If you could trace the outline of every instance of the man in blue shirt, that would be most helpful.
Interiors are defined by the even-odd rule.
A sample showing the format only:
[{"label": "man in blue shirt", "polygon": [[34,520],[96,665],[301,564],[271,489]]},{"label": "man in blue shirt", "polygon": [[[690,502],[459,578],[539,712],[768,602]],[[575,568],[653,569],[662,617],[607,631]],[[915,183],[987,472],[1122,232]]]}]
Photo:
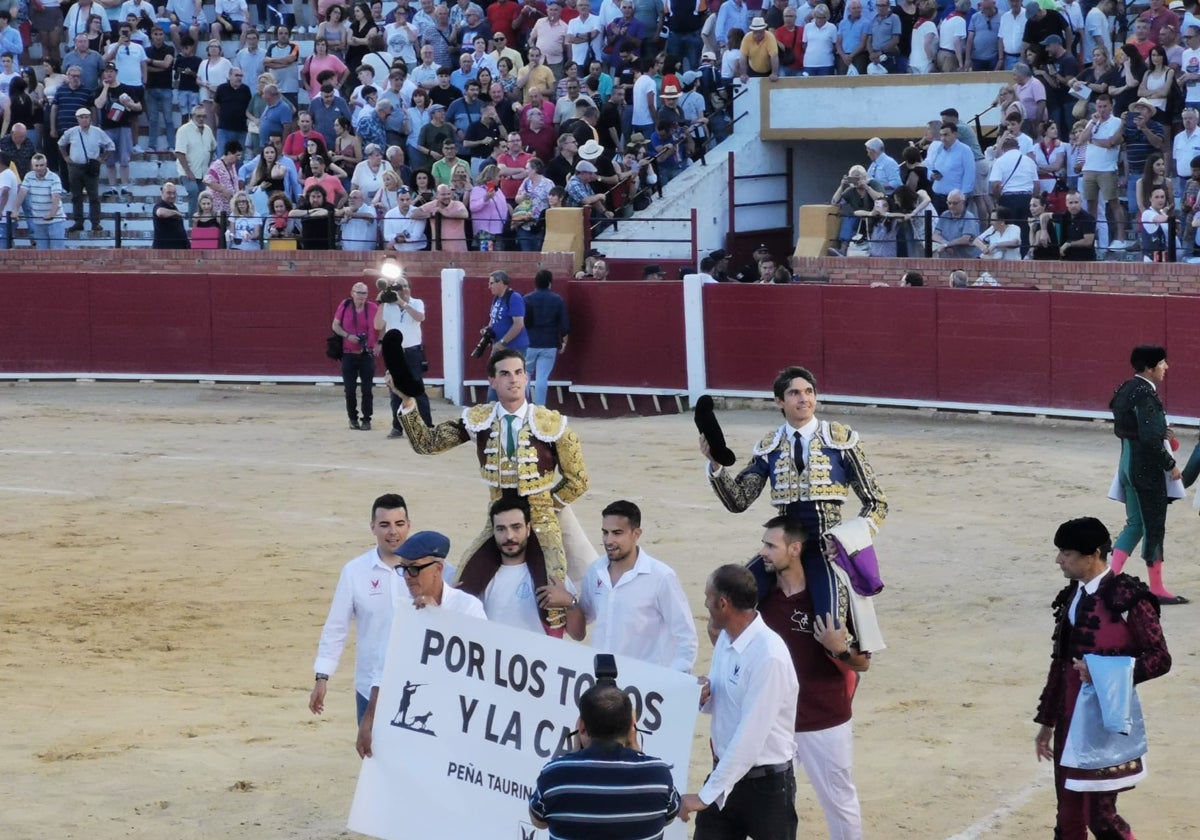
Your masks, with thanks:
[{"label": "man in blue shirt", "polygon": [[941,142],[931,144],[926,159],[926,163],[933,186],[933,202],[939,213],[944,212],[947,206],[946,198],[953,190],[960,190],[964,196],[969,198],[974,193],[975,175],[975,165],[973,153],[965,143],[959,141],[957,124],[943,123],[940,130]]},{"label": "man in blue shirt", "polygon": [[526,369],[534,384],[534,404],[545,406],[549,380],[558,352],[565,352],[570,328],[565,302],[561,296],[550,290],[553,273],[544,269],[537,272],[534,279],[536,291],[525,298],[526,317],[529,345],[526,355]]},{"label": "man in blue shirt", "polygon": [[584,693],[579,700],[579,737],[582,749],[551,761],[543,769],[530,802],[530,817],[536,828],[550,828],[550,836],[564,840],[624,840],[633,837],[657,840],[679,812],[680,797],[673,783],[669,764],[636,750],[637,736],[632,704],[627,694],[610,681],[601,681]]},{"label": "man in blue shirt", "polygon": [[[490,349],[491,354],[509,348],[518,351],[524,360],[529,344],[529,335],[525,327],[526,310],[524,297],[510,287],[510,279],[505,271],[494,271],[489,275],[488,288],[494,298],[490,310],[488,328],[494,336],[494,343]],[[497,397],[493,388],[489,387],[487,401],[494,401]]]},{"label": "man in blue shirt", "polygon": [[284,98],[276,85],[270,83],[264,87],[263,96],[267,106],[260,116],[260,137],[263,144],[269,143],[272,136],[279,137],[281,146],[284,133],[284,125],[292,120],[292,107]]},{"label": "man in blue shirt", "polygon": [[868,35],[870,30],[870,21],[864,16],[862,0],[850,0],[847,6],[847,12],[838,26],[838,35],[836,44],[839,72],[844,74],[849,66],[854,66],[860,75],[867,73],[868,57],[866,48]]},{"label": "man in blue shirt", "polygon": [[868,180],[877,182],[881,190],[890,194],[901,185],[900,169],[898,163],[886,153],[883,140],[874,136],[865,143],[867,154],[871,162],[867,170]]}]

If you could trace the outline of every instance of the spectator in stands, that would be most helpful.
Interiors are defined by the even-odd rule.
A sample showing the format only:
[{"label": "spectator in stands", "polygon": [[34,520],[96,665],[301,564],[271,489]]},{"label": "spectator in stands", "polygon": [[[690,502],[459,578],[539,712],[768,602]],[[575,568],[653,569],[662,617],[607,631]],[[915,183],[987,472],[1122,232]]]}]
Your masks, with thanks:
[{"label": "spectator in stands", "polygon": [[320,77],[325,70],[334,73],[334,78],[333,82],[335,89],[343,85],[350,71],[337,55],[332,54],[324,37],[318,37],[314,42],[314,51],[304,63],[300,75],[308,93],[310,100],[316,99],[320,94],[322,83]]},{"label": "spectator in stands", "polygon": [[1032,158],[1020,152],[1016,139],[1007,136],[1001,143],[1001,154],[992,166],[988,181],[996,206],[1008,210],[1005,220],[1018,231],[1022,255],[1028,251],[1029,243],[1028,230],[1024,223],[1030,212],[1030,199],[1041,191],[1037,168]]},{"label": "spectator in stands", "polygon": [[[931,0],[922,0],[917,6],[917,16],[911,32],[902,34],[902,46],[906,34],[909,40],[908,71],[915,74],[926,74],[934,71],[936,67],[938,36],[937,26],[933,19],[937,12],[936,4]],[[899,13],[904,24],[903,5]]]},{"label": "spectator in stands", "polygon": [[955,189],[947,197],[947,210],[942,212],[935,224],[933,235],[935,253],[942,258],[977,258],[979,253],[972,243],[980,232],[979,220],[966,206],[966,195],[960,190]]},{"label": "spectator in stands", "polygon": [[419,216],[430,220],[432,249],[441,251],[458,252],[467,252],[468,246],[465,230],[465,221],[470,215],[464,203],[456,199],[449,184],[438,184],[435,199],[417,208]]},{"label": "spectator in stands", "polygon": [[[24,176],[14,206],[29,204],[29,213],[26,220],[29,226],[30,237],[36,249],[41,250],[64,249],[66,240],[66,218],[63,205],[64,188],[58,174],[50,170],[45,156],[39,153],[32,157],[30,171]],[[81,216],[77,213],[76,218],[81,220]]]},{"label": "spectator in stands", "polygon": [[577,140],[572,134],[563,134],[557,140],[557,153],[547,164],[544,171],[545,176],[557,185],[565,188],[568,179],[574,171],[578,156],[579,145]]},{"label": "spectator in stands", "polygon": [[515,89],[523,93],[523,102],[527,104],[532,101],[532,91],[537,90],[544,96],[547,92],[555,89],[557,81],[553,71],[544,64],[543,55],[540,49],[533,45],[529,49],[529,63],[517,73]]},{"label": "spectator in stands", "polygon": [[533,385],[533,402],[537,405],[546,405],[550,377],[559,353],[565,352],[570,331],[570,326],[565,304],[561,296],[551,291],[552,273],[542,268],[534,276],[535,291],[524,299],[529,344],[526,354],[526,364],[530,381]]},{"label": "spectator in stands", "polygon": [[229,249],[247,251],[261,250],[261,244],[263,225],[254,208],[253,203],[245,192],[239,191],[230,200],[231,211],[226,234]]},{"label": "spectator in stands", "polygon": [[1160,33],[1163,27],[1169,25],[1173,27],[1178,31],[1182,23],[1180,17],[1168,7],[1166,0],[1150,0],[1148,9],[1142,12],[1138,18],[1139,23],[1143,21],[1147,24],[1148,38],[1157,44],[1160,40]]},{"label": "spectator in stands", "polygon": [[857,211],[871,209],[875,199],[883,194],[872,189],[868,182],[866,171],[863,167],[857,165],[852,167],[843,178],[830,203],[837,206],[842,220],[839,231],[837,248],[833,249],[833,255],[844,256],[846,249],[858,226],[856,215]]},{"label": "spectator in stands", "polygon": [[556,147],[555,131],[547,125],[540,111],[531,111],[529,115],[529,125],[520,131],[520,136],[522,147],[527,149],[539,158],[548,159],[554,155]]},{"label": "spectator in stands", "polygon": [[458,157],[457,143],[453,140],[448,140],[443,143],[441,158],[433,166],[431,171],[435,182],[440,185],[450,183],[455,169],[462,163]]},{"label": "spectator in stands", "polygon": [[971,69],[966,60],[967,18],[972,12],[971,0],[955,0],[953,10],[938,25],[938,47],[935,65],[939,72],[954,72]]},{"label": "spectator in stands", "polygon": [[877,70],[873,71],[868,66],[868,72],[883,73],[904,72],[898,61],[900,50],[900,41],[902,26],[899,16],[895,15],[888,0],[874,0],[876,14],[870,25],[868,37],[868,57],[871,64],[876,66]]},{"label": "spectator in stands", "polygon": [[1030,250],[1024,259],[1039,260],[1057,260],[1062,258],[1060,237],[1058,227],[1055,223],[1054,214],[1049,211],[1042,196],[1034,196],[1030,203],[1029,228]]},{"label": "spectator in stands", "polygon": [[312,184],[307,186],[300,204],[288,214],[300,225],[299,245],[302,250],[334,250],[334,228],[332,210],[323,187],[318,184]]},{"label": "spectator in stands", "polygon": [[[765,20],[761,17],[756,17],[751,21],[749,35],[742,41],[738,73],[743,83],[747,82],[750,76],[767,77],[773,82],[779,78],[779,48],[773,34],[768,31]],[[635,82],[635,98],[637,93]]]},{"label": "spectator in stands", "polygon": [[751,22],[751,15],[744,0],[731,0],[722,4],[717,16],[715,36],[718,44],[722,49],[728,47],[728,33],[733,29],[737,29],[744,33],[748,30]]},{"label": "spectator in stands", "polygon": [[397,202],[395,207],[387,211],[384,217],[383,228],[384,248],[388,250],[400,252],[424,250],[428,244],[426,233],[427,221],[413,206],[413,196],[408,187],[401,187],[397,192]]},{"label": "spectator in stands", "polygon": [[948,195],[956,190],[969,197],[974,190],[975,178],[975,164],[974,157],[969,147],[958,139],[958,128],[956,124],[944,122],[939,131],[940,143],[931,144],[926,160],[933,186],[933,198],[935,206],[941,211],[948,205]]},{"label": "spectator in stands", "polygon": [[515,209],[512,215],[519,250],[528,252],[541,250],[544,234],[544,214],[549,204],[549,193],[553,186],[552,182],[543,175],[544,165],[538,157],[532,157],[526,163],[526,176],[517,191],[516,200],[518,204],[524,201],[529,201],[529,207],[525,214],[518,214]]},{"label": "spectator in stands", "polygon": [[914,270],[907,270],[902,276],[899,286],[906,287],[923,287],[925,284],[923,274]]},{"label": "spectator in stands", "polygon": [[898,163],[886,153],[883,141],[877,137],[873,137],[865,143],[866,153],[871,162],[866,171],[868,180],[874,183],[874,188],[883,192],[890,193],[901,185],[900,169]]},{"label": "spectator in stands", "polygon": [[68,165],[72,197],[74,222],[71,232],[83,232],[83,192],[88,192],[91,228],[94,233],[102,230],[100,221],[99,162],[107,154],[117,149],[114,142],[106,133],[91,124],[92,112],[87,107],[76,110],[77,125],[66,132],[59,141],[60,150]]},{"label": "spectator in stands", "polygon": [[280,92],[294,108],[298,105],[298,96],[300,81],[299,46],[290,41],[290,29],[283,24],[275,29],[276,40],[266,50],[263,61],[264,68],[274,76]]},{"label": "spectator in stands", "polygon": [[230,202],[234,194],[240,190],[242,185],[239,178],[238,169],[243,149],[241,143],[236,140],[229,140],[222,148],[222,156],[211,164],[204,178],[205,188],[211,193],[213,200],[213,210],[217,215],[230,212],[231,208]]},{"label": "spectator in stands", "polygon": [[515,200],[520,185],[526,176],[525,165],[534,154],[524,151],[519,133],[511,132],[508,137],[506,145],[497,157],[497,163],[500,175],[499,179],[500,189],[507,201],[511,202]]},{"label": "spectator in stands", "polygon": [[982,258],[986,259],[1019,261],[1021,257],[1021,236],[1016,224],[1010,224],[1010,211],[1004,207],[998,207],[993,211],[992,224],[972,241],[972,246],[978,250]]},{"label": "spectator in stands", "polygon": [[454,145],[457,152],[457,134],[454,126],[445,121],[445,106],[434,104],[428,108],[430,122],[421,129],[417,150],[424,160],[435,162],[442,159],[447,143]]},{"label": "spectator in stands", "polygon": [[487,246],[492,250],[507,250],[503,238],[505,226],[510,213],[509,205],[499,187],[499,167],[493,164],[486,167],[481,171],[476,184],[469,193],[468,202],[477,249],[484,250],[484,243],[491,243]]},{"label": "spectator in stands", "polygon": [[365,156],[354,168],[351,178],[351,184],[353,188],[361,190],[364,196],[375,196],[383,185],[383,177],[386,172],[392,171],[393,167],[384,160],[383,149],[375,144],[370,144],[364,150]]},{"label": "spectator in stands", "polygon": [[[1124,122],[1112,113],[1112,101],[1109,95],[1101,94],[1096,99],[1096,112],[1082,129],[1081,140],[1087,143],[1086,154],[1083,167],[1083,184],[1084,196],[1090,207],[1094,207],[1098,197],[1105,201],[1106,218],[1111,230],[1109,250],[1124,250],[1126,245],[1123,239],[1125,224],[1124,212],[1118,199],[1118,166],[1121,146],[1127,135]],[[1148,119],[1147,110],[1140,113],[1144,124]],[[1135,162],[1140,166],[1145,160],[1144,154]]]},{"label": "spectator in stands", "polygon": [[846,12],[838,26],[838,35],[836,43],[837,63],[837,73],[847,74],[852,66],[856,74],[866,74],[869,62],[868,45],[871,21],[863,13],[863,0],[850,0],[846,5]]},{"label": "spectator in stands", "polygon": [[327,148],[332,147],[337,136],[335,126],[336,121],[339,116],[351,120],[351,112],[345,100],[337,94],[333,84],[327,83],[321,86],[320,95],[310,101],[308,113],[313,131],[321,135]]},{"label": "spectator in stands", "polygon": [[[115,146],[116,154],[108,160],[108,180],[109,188],[103,195],[112,196],[122,195],[132,197],[132,193],[124,186],[131,185],[130,162],[134,147],[132,125],[144,109],[142,99],[144,87],[135,88],[119,82],[116,64],[107,64],[103,73],[101,87],[94,104],[100,116],[100,125]],[[118,167],[120,179],[118,183]]]},{"label": "spectator in stands", "polygon": [[588,208],[591,212],[593,236],[605,228],[605,220],[613,218],[614,214],[605,208],[606,196],[602,193],[596,193],[592,187],[597,174],[595,165],[588,161],[580,161],[577,166],[574,175],[570,177],[565,188],[567,197],[566,206],[571,207]]},{"label": "spectator in stands", "polygon": [[[1030,65],[1023,63],[1017,63],[1013,69],[1013,84],[1017,99],[1023,108],[1027,126],[1031,125],[1039,125],[1047,119],[1047,111],[1046,90],[1042,82],[1033,77]],[[1029,1],[1034,4],[1034,0]]]},{"label": "spectator in stands", "polygon": [[[1200,115],[1196,108],[1190,105],[1185,107],[1181,115],[1182,129],[1173,138],[1171,158],[1174,162],[1177,178],[1175,194],[1183,196],[1187,181],[1191,174],[1191,162],[1200,152],[1200,131],[1197,127]],[[1196,30],[1200,35],[1200,27]]]},{"label": "spectator in stands", "polygon": [[1047,100],[1047,110],[1050,116],[1057,124],[1069,127],[1073,121],[1073,108],[1076,100],[1070,95],[1071,83],[1080,73],[1079,62],[1065,48],[1062,38],[1056,34],[1049,36],[1040,43],[1045,50],[1046,60],[1035,74],[1045,87]]},{"label": "spectator in stands", "polygon": [[[332,145],[329,149],[329,159],[337,166],[346,172],[353,172],[363,159],[363,138],[355,134],[350,120],[343,116],[337,116],[334,125],[335,137]],[[371,136],[376,137],[382,132],[368,131]],[[370,143],[377,146],[382,150],[382,146],[376,143]]]},{"label": "spectator in stands", "polygon": [[1083,208],[1083,199],[1078,190],[1070,190],[1066,197],[1067,212],[1063,215],[1061,228],[1063,241],[1060,247],[1062,259],[1070,261],[1094,261],[1096,257],[1096,219]]},{"label": "spectator in stands", "polygon": [[462,143],[470,156],[472,169],[477,172],[482,170],[489,162],[496,162],[504,143],[503,136],[503,127],[500,123],[496,107],[489,102],[482,106],[480,119],[469,127]]},{"label": "spectator in stands", "polygon": [[377,247],[378,229],[377,215],[374,208],[365,203],[363,191],[354,189],[349,192],[346,205],[334,212],[334,217],[341,230],[341,248],[346,251],[371,251]]},{"label": "spectator in stands", "polygon": [[999,34],[1000,20],[995,0],[980,0],[976,14],[970,16],[967,25],[967,36],[964,59],[967,69],[978,72],[1002,69],[1003,62],[1000,49]]},{"label": "spectator in stands", "polygon": [[[1140,214],[1151,206],[1150,197],[1153,190],[1160,188],[1166,192],[1167,206],[1171,208],[1175,208],[1175,193],[1173,181],[1168,177],[1166,160],[1161,153],[1156,152],[1149,155],[1144,164],[1142,176],[1137,179],[1136,190],[1136,209]],[[1129,211],[1133,213],[1133,205]]]},{"label": "spectator in stands", "polygon": [[1024,32],[1026,17],[1022,0],[1008,0],[1008,9],[999,15],[998,30],[998,52],[1003,59],[1003,66],[996,69],[1012,70],[1021,59],[1023,55]]},{"label": "spectator in stands", "polygon": [[189,214],[193,214],[198,207],[197,200],[199,194],[204,188],[202,180],[207,172],[217,147],[213,132],[207,125],[208,115],[203,105],[197,103],[191,113],[191,119],[182,125],[176,132],[174,153],[178,166],[179,176],[186,189],[188,199],[187,208]]},{"label": "spectator in stands", "polygon": [[228,80],[217,87],[213,94],[213,99],[217,112],[218,125],[216,141],[218,148],[224,148],[231,141],[238,141],[239,145],[245,142],[248,129],[247,113],[253,94],[249,86],[243,83],[244,71],[239,67],[233,67],[229,73]]},{"label": "spectator in stands", "polygon": [[213,210],[213,195],[206,190],[199,194],[197,201],[197,212],[192,216],[190,230],[190,249],[195,250],[214,250],[222,248],[221,225]]},{"label": "spectator in stands", "polygon": [[322,186],[327,205],[331,208],[342,203],[346,200],[347,192],[341,180],[348,176],[345,171],[335,165],[330,164],[326,156],[317,152],[309,152],[308,160],[310,175],[301,183],[306,196],[310,187],[315,184]]},{"label": "spectator in stands", "polygon": [[[376,102],[374,106],[366,109],[354,128],[358,135],[356,139],[349,128],[338,135],[338,142],[353,142],[357,145],[361,144],[374,145],[382,149],[387,147],[388,134],[387,125],[392,116],[393,106],[391,101],[384,99]],[[356,167],[358,160],[345,162]],[[338,120],[339,124],[344,118],[339,116]]]}]

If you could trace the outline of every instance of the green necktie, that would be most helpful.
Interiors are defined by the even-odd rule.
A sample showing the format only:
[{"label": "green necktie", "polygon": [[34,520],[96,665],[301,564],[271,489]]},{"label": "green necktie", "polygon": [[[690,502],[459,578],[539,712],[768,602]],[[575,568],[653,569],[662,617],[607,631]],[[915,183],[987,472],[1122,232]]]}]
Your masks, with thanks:
[{"label": "green necktie", "polygon": [[516,453],[516,439],[515,435],[514,424],[517,418],[515,415],[506,415],[505,420],[507,424],[506,444],[509,457],[515,457]]}]

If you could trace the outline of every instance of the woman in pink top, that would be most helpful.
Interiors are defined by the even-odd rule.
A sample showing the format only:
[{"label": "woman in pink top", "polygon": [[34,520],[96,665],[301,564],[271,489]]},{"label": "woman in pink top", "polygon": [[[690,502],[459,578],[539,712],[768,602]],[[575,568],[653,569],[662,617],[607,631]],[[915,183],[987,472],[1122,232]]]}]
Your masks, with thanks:
[{"label": "woman in pink top", "polygon": [[476,185],[470,192],[468,202],[476,242],[481,241],[480,233],[486,231],[497,250],[501,250],[500,245],[506,221],[509,215],[509,205],[504,195],[499,189],[499,166],[492,164],[483,168],[477,180]]},{"label": "woman in pink top", "polygon": [[335,87],[340,87],[344,82],[349,72],[345,64],[335,55],[330,55],[328,43],[322,38],[314,40],[314,52],[305,62],[302,73],[302,77],[310,98],[315,100],[320,94],[320,84],[318,80],[319,75],[326,70],[331,70],[336,74]]}]

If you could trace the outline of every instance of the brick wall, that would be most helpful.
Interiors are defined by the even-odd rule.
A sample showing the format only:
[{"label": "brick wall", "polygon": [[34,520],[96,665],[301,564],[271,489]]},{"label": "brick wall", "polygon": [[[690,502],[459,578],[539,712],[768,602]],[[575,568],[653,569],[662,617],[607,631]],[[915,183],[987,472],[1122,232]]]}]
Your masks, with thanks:
[{"label": "brick wall", "polygon": [[[3,263],[5,274],[92,272],[115,273],[160,273],[166,275],[191,274],[205,275],[239,273],[262,275],[274,272],[281,276],[321,274],[333,276],[357,276],[362,268],[378,265],[383,255],[379,252],[175,251],[140,249],[86,249],[46,251],[20,249],[5,252]],[[573,254],[524,252],[468,253],[411,252],[403,255],[402,261],[412,277],[437,277],[444,268],[463,268],[469,277],[484,276],[500,267],[515,277],[530,278],[541,268],[549,269],[558,277],[570,277],[574,269]]]},{"label": "brick wall", "polygon": [[795,272],[803,278],[814,280],[821,278],[838,285],[867,285],[880,281],[896,286],[905,271],[916,270],[923,274],[927,285],[947,285],[949,272],[961,267],[974,279],[980,272],[987,271],[1005,287],[1035,287],[1045,290],[1137,294],[1200,293],[1200,269],[1187,263],[1149,264],[1138,262],[1069,263],[1049,261],[1001,262],[988,260],[890,259],[851,258],[795,258]]}]

